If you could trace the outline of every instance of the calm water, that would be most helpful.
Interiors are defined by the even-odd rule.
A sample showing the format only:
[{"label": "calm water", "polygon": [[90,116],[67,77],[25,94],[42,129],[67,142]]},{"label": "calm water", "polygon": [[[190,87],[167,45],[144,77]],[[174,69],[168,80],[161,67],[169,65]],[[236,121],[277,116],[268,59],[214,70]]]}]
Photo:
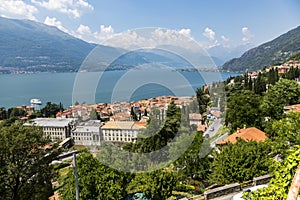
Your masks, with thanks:
[{"label": "calm water", "polygon": [[200,86],[225,79],[236,74],[232,73],[200,72],[170,72],[166,73],[159,71],[138,71],[129,73],[125,71],[110,71],[103,74],[94,72],[90,73],[60,73],[30,74],[18,74],[0,75],[0,107],[8,108],[20,105],[28,105],[31,98],[40,98],[44,104],[49,101],[57,103],[62,102],[65,107],[70,105],[76,101],[89,103],[100,102],[109,102],[135,100],[148,98],[163,95],[174,95],[183,96],[188,95],[190,96],[194,94],[193,90]]}]

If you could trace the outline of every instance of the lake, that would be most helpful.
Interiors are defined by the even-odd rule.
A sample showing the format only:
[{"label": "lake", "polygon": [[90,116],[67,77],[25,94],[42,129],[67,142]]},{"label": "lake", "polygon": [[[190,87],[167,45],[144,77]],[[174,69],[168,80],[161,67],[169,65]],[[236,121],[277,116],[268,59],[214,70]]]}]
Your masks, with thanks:
[{"label": "lake", "polygon": [[97,72],[75,73],[51,73],[29,74],[14,74],[0,75],[0,107],[10,108],[20,105],[29,105],[32,98],[37,98],[41,99],[44,106],[47,101],[58,103],[62,103],[66,107],[77,101],[80,103],[84,102],[91,103],[125,101],[132,101],[165,95],[190,96],[194,94],[195,89],[206,84],[208,85],[214,82],[227,79],[228,77],[237,75],[236,73],[222,72],[187,72],[167,71],[169,72],[150,70],[136,70],[131,72],[125,71],[108,71],[103,73]]}]

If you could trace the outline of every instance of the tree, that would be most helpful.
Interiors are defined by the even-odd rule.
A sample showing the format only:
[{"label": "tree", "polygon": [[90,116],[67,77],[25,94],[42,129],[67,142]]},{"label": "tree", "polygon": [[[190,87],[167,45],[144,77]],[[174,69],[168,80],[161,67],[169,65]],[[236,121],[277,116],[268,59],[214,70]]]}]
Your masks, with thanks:
[{"label": "tree", "polygon": [[229,97],[227,105],[227,110],[226,114],[225,123],[226,125],[230,125],[231,131],[233,131],[242,126],[245,124],[249,126],[261,127],[261,123],[262,119],[259,108],[261,103],[262,98],[258,95],[251,91],[245,90],[234,94]]},{"label": "tree", "polygon": [[270,85],[268,90],[265,95],[262,102],[261,108],[264,116],[269,117],[272,119],[279,119],[283,117],[284,107],[285,106],[300,103],[300,85],[295,81],[293,80],[281,79],[274,85]]},{"label": "tree", "polygon": [[268,74],[268,83],[273,85],[279,80],[278,69],[271,68],[268,73],[267,76]]},{"label": "tree", "polygon": [[24,116],[26,115],[26,111],[20,108],[9,108],[8,110],[8,114],[9,118],[18,117]]},{"label": "tree", "polygon": [[7,112],[4,107],[0,107],[0,120],[8,119],[7,118]]},{"label": "tree", "polygon": [[[112,169],[107,166],[103,165],[100,161],[95,158],[87,151],[84,151],[78,155],[77,162],[78,182],[79,186],[80,198],[81,200],[98,199],[121,199],[126,195],[126,191],[127,185],[130,181],[129,174],[125,173]],[[60,190],[63,200],[74,200],[75,194],[76,194],[75,187],[75,183],[74,176],[72,170],[69,170],[69,172],[65,178],[65,182],[63,188]]]},{"label": "tree", "polygon": [[298,166],[300,162],[300,150],[299,146],[297,146],[292,149],[287,151],[289,152],[289,156],[282,162],[278,162],[275,169],[273,173],[274,175],[270,182],[269,183],[267,188],[264,188],[254,192],[251,192],[250,197],[250,199],[264,199],[268,200],[279,199],[286,199],[287,197],[288,192],[292,182],[293,176],[294,176]]},{"label": "tree", "polygon": [[268,144],[263,142],[259,143],[254,141],[246,142],[242,140],[238,140],[238,142],[234,144],[229,143],[222,147],[220,153],[215,152],[214,157],[211,168],[212,172],[211,179],[212,182],[222,185],[237,182],[241,182],[245,181],[250,180],[255,177],[263,175],[269,173],[269,167],[271,166],[272,160],[268,155],[270,152],[271,148]]},{"label": "tree", "polygon": [[97,113],[95,109],[92,109],[90,113],[90,115],[89,115],[91,120],[98,120],[100,117],[98,113]]},{"label": "tree", "polygon": [[254,92],[257,94],[262,95],[266,90],[266,84],[263,78],[263,76],[261,72],[259,72],[258,75],[259,76],[255,79],[254,84]]},{"label": "tree", "polygon": [[[204,188],[203,182],[207,180],[209,172],[210,159],[206,156],[210,153],[211,149],[209,141],[204,141],[203,132],[198,132],[196,131],[191,134],[189,133],[184,133],[179,136],[175,142],[170,144],[169,152],[170,160],[176,160],[173,162],[174,168],[178,170],[179,180],[182,182],[193,182],[193,185],[197,188]],[[183,151],[186,147],[186,145],[189,145],[188,149],[184,152]],[[189,146],[190,140],[192,142]],[[176,159],[178,156],[179,155],[179,159]]]},{"label": "tree", "polygon": [[172,194],[172,192],[175,187],[177,183],[177,178],[176,174],[169,169],[162,169],[164,170],[160,170],[151,172],[137,174],[133,180],[131,182],[129,186],[129,189],[133,190],[136,192],[142,192],[152,199],[168,199]]},{"label": "tree", "polygon": [[208,90],[204,90],[204,87],[200,88],[197,88],[196,93],[198,103],[199,107],[199,110],[200,114],[204,114],[202,113],[206,112],[206,110],[208,105],[209,99],[209,94]]},{"label": "tree", "polygon": [[42,113],[44,117],[55,117],[58,112],[62,109],[64,109],[59,106],[60,105],[54,104],[56,103],[47,102],[44,108],[41,109],[41,113]]},{"label": "tree", "polygon": [[43,131],[36,127],[25,127],[20,124],[13,124],[12,126],[0,128],[0,189],[1,199],[21,200],[34,199],[38,200],[41,199],[47,199],[52,193],[51,179],[55,176],[52,166],[49,165],[56,156],[59,151],[54,151],[46,156],[46,152],[41,147],[50,142],[51,141],[43,136]]}]

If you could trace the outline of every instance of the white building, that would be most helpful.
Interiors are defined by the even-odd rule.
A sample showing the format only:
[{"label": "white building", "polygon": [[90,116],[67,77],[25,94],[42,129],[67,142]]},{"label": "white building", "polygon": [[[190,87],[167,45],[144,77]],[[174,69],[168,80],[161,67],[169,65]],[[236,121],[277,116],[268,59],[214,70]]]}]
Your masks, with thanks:
[{"label": "white building", "polygon": [[138,132],[145,127],[147,123],[142,122],[124,121],[107,121],[101,128],[101,129],[103,136],[104,141],[111,142],[135,142],[137,138]]},{"label": "white building", "polygon": [[82,122],[77,125],[76,126],[71,133],[71,136],[75,143],[75,145],[95,146],[100,145],[100,144],[103,139],[100,126],[101,126],[101,121],[99,120],[90,120],[86,122]]},{"label": "white building", "polygon": [[201,114],[194,113],[190,113],[189,116],[190,125],[194,124],[198,126],[201,124],[202,117]]},{"label": "white building", "polygon": [[73,128],[77,120],[76,118],[36,118],[31,121],[24,124],[26,126],[35,126],[42,127],[43,131],[45,135],[51,137],[49,138],[53,140],[55,139],[59,139],[63,140],[71,136],[71,131]]}]

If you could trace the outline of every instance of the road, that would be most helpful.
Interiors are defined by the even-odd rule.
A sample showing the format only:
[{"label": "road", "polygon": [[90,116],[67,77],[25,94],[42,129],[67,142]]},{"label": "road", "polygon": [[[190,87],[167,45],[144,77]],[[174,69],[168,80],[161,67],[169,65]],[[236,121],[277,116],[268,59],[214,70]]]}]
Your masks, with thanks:
[{"label": "road", "polygon": [[215,119],[213,122],[208,128],[205,132],[204,135],[208,134],[209,138],[210,138],[217,134],[218,130],[222,127],[221,120],[222,119]]}]

